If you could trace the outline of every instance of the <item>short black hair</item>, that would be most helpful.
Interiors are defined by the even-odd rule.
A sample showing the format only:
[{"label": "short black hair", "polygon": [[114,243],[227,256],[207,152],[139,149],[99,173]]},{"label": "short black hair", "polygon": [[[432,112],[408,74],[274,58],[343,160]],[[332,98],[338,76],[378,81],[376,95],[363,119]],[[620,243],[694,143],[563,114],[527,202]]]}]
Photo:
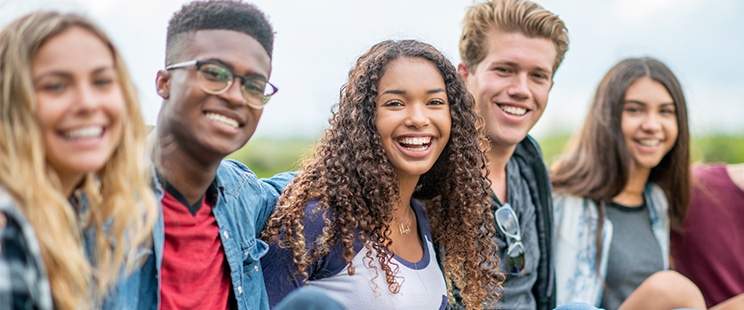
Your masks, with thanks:
[{"label": "short black hair", "polygon": [[177,52],[179,42],[184,35],[188,35],[200,30],[231,30],[244,33],[256,39],[263,47],[271,58],[272,57],[274,36],[273,28],[262,11],[252,4],[233,0],[215,0],[211,1],[196,1],[186,4],[171,17],[168,26],[166,44],[166,62],[172,54]]}]

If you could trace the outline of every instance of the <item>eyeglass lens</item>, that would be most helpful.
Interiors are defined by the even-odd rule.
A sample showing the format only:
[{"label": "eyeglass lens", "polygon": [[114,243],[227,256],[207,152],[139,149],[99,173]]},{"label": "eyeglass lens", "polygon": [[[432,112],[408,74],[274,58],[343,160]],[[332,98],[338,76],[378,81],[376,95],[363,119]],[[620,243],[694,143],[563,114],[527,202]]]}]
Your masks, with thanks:
[{"label": "eyeglass lens", "polygon": [[517,217],[511,206],[507,203],[497,209],[494,213],[498,227],[508,238],[507,242],[508,246],[506,261],[506,270],[513,275],[523,275],[525,271],[525,253],[523,245],[521,241],[521,235],[519,227],[519,222]]},{"label": "eyeglass lens", "polygon": [[[228,90],[234,81],[235,75],[228,69],[216,64],[206,63],[199,68],[199,75],[201,79],[202,86],[207,90],[213,93],[221,93]],[[241,90],[245,99],[255,103],[265,104],[267,102],[266,97],[272,95],[275,91],[273,86],[269,86],[267,82],[259,78],[245,77],[241,77],[242,85]]]}]

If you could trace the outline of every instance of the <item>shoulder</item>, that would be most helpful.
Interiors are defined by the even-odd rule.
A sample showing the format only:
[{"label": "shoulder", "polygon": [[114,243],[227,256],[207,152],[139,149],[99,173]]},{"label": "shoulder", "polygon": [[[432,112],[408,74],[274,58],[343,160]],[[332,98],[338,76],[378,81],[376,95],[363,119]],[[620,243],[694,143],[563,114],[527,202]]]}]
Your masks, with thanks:
[{"label": "shoulder", "polygon": [[665,215],[667,211],[669,204],[666,194],[662,188],[658,185],[654,183],[648,183],[645,192],[647,202],[651,201],[648,205],[651,211],[656,211],[660,215]]},{"label": "shoulder", "polygon": [[225,180],[234,179],[253,179],[257,180],[255,173],[251,170],[244,164],[236,160],[230,159],[226,159],[221,162],[218,168],[217,173],[218,178],[227,179]]},{"label": "shoulder", "polygon": [[[556,226],[562,226],[568,223],[572,223],[590,221],[595,221],[598,217],[597,205],[592,200],[582,196],[578,196],[558,193],[553,193],[553,202],[554,222]],[[562,230],[568,227],[561,227]]]}]

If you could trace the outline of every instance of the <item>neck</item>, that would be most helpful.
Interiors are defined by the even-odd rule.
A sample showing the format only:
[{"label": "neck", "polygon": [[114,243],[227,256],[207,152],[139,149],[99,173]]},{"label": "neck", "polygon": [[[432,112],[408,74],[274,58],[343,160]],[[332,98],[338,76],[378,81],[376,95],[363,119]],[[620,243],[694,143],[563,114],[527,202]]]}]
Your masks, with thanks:
[{"label": "neck", "polygon": [[613,198],[613,201],[626,206],[639,206],[643,204],[643,193],[650,174],[650,169],[631,169],[628,181],[622,191],[618,195]]},{"label": "neck", "polygon": [[419,177],[402,178],[400,175],[398,179],[399,183],[399,190],[400,200],[395,203],[393,213],[393,228],[397,228],[399,224],[410,225],[415,217],[411,204],[412,195],[415,189],[416,184],[418,183]]},{"label": "neck", "polygon": [[174,143],[163,143],[157,142],[153,152],[158,174],[183,195],[190,204],[196,203],[204,195],[215,178],[217,169],[220,163],[219,161],[206,164],[197,160]]},{"label": "neck", "polygon": [[506,201],[507,197],[507,188],[506,167],[509,160],[512,156],[516,147],[516,145],[509,147],[503,147],[493,146],[486,154],[488,162],[489,173],[487,177],[491,183],[491,188],[494,193],[502,203]]},{"label": "neck", "polygon": [[73,193],[80,185],[84,178],[84,175],[79,175],[59,175],[60,181],[62,188],[62,193],[64,193],[66,197],[70,197]]}]

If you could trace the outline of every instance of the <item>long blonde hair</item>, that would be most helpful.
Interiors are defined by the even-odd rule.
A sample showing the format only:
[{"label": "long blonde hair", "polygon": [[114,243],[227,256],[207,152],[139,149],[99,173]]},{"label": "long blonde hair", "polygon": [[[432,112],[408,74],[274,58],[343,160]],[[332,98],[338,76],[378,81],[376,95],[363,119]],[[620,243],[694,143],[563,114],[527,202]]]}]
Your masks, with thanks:
[{"label": "long blonde hair", "polygon": [[[122,58],[106,34],[90,20],[79,15],[37,11],[15,20],[0,32],[0,183],[13,197],[18,207],[31,224],[37,236],[56,308],[63,309],[95,308],[91,301],[101,297],[111,288],[125,265],[129,271],[136,263],[134,259],[135,251],[150,240],[152,226],[157,216],[156,200],[150,186],[151,172],[144,147],[147,132],[134,87]],[[81,218],[79,210],[72,206],[62,189],[59,177],[45,160],[45,152],[40,126],[35,113],[37,106],[31,75],[31,61],[44,42],[72,27],[79,27],[95,35],[111,50],[126,106],[121,141],[109,161],[98,171],[87,174],[76,192],[88,202],[87,212]],[[89,262],[84,251],[81,230],[85,228],[92,228],[96,231],[92,246],[95,263]]]}]

